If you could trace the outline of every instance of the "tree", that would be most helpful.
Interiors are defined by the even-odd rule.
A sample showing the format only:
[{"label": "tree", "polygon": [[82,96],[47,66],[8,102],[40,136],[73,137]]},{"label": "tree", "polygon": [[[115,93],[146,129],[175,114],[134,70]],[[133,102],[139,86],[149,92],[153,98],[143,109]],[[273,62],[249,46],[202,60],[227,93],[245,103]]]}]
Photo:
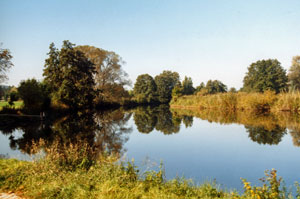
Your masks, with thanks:
[{"label": "tree", "polygon": [[118,100],[119,99],[114,97],[119,93],[114,93],[112,87],[119,87],[130,86],[131,82],[128,77],[128,74],[122,69],[122,65],[125,63],[119,55],[114,52],[98,48],[91,46],[86,45],[84,46],[78,46],[74,48],[80,51],[94,64],[96,73],[94,74],[93,78],[95,82],[95,88],[99,91],[101,96],[98,96],[98,99],[104,101]]},{"label": "tree", "polygon": [[7,78],[6,72],[10,69],[13,65],[11,61],[12,57],[13,58],[9,50],[8,49],[4,49],[0,48],[0,83],[5,81]]},{"label": "tree", "polygon": [[186,75],[183,81],[182,80],[183,94],[186,95],[190,95],[194,93],[195,89],[193,86],[193,83],[191,77],[186,77]]},{"label": "tree", "polygon": [[175,102],[176,101],[178,100],[176,99],[184,94],[184,89],[179,81],[172,90],[172,98]]},{"label": "tree", "polygon": [[25,109],[31,112],[38,112],[46,109],[46,106],[49,106],[49,92],[46,86],[34,79],[27,79],[29,80],[21,81],[21,82],[18,88],[19,97],[23,100],[24,106]]},{"label": "tree", "polygon": [[205,88],[205,83],[203,82],[201,82],[199,86],[196,87],[195,92],[196,93],[200,92],[201,90]]},{"label": "tree", "polygon": [[150,103],[156,101],[156,85],[154,80],[151,75],[145,74],[143,74],[138,76],[136,82],[135,82],[133,91],[135,97],[139,103]]},{"label": "tree", "polygon": [[228,92],[235,93],[237,92],[236,88],[232,87],[228,90],[230,91]]},{"label": "tree", "polygon": [[16,91],[12,91],[11,93],[10,91],[9,97],[9,101],[8,102],[10,106],[12,106],[16,100],[17,101],[19,98],[18,93]]},{"label": "tree", "polygon": [[159,102],[163,103],[167,103],[171,100],[172,96],[172,90],[179,81],[179,75],[177,72],[167,71],[163,71],[161,74],[156,76],[155,78],[155,82],[157,86],[157,90],[158,98]]},{"label": "tree", "polygon": [[288,77],[289,84],[292,89],[295,89],[300,90],[300,56],[295,56],[292,61],[292,65],[289,70]]},{"label": "tree", "polygon": [[243,82],[244,83],[243,88],[244,91],[250,92],[254,91],[255,92],[263,92],[267,90],[271,90],[276,92],[277,93],[278,93],[283,90],[287,87],[287,80],[286,71],[282,68],[281,64],[278,60],[274,59],[269,59],[267,60],[261,60],[251,64],[248,68],[248,71],[245,76]]},{"label": "tree", "polygon": [[210,94],[220,93],[227,92],[227,86],[220,81],[218,80],[208,80],[207,84],[206,85],[207,92]]},{"label": "tree", "polygon": [[51,94],[53,99],[58,102],[66,105],[71,109],[92,108],[95,95],[94,89],[95,85],[93,78],[95,72],[95,68],[93,63],[86,58],[84,54],[80,51],[75,49],[73,44],[68,41],[64,41],[61,50],[56,49],[53,43],[50,46],[49,58],[46,59],[45,63],[44,74],[46,83],[51,86]]}]

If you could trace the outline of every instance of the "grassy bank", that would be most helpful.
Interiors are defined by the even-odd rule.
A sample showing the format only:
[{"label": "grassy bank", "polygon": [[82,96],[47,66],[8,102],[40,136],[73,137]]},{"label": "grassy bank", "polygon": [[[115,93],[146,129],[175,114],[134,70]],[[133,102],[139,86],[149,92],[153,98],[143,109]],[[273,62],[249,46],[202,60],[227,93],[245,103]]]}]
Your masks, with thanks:
[{"label": "grassy bank", "polygon": [[64,145],[63,147],[56,145],[56,147],[48,148],[43,148],[47,155],[39,160],[31,162],[27,162],[10,159],[0,159],[0,191],[5,192],[12,191],[23,194],[23,196],[30,198],[131,198],[216,198],[284,198],[289,195],[280,185],[281,179],[276,176],[276,171],[274,170],[267,174],[265,184],[261,187],[252,187],[249,182],[243,180],[245,190],[242,195],[232,191],[225,191],[218,188],[218,186],[211,183],[207,183],[200,185],[195,185],[192,181],[178,178],[170,180],[166,180],[163,169],[156,171],[151,171],[141,174],[133,162],[116,163],[116,159],[112,156],[101,156],[91,153],[91,149],[85,145]]},{"label": "grassy bank", "polygon": [[[18,109],[22,107],[23,105],[23,101],[15,101],[13,106],[11,107]],[[9,101],[0,101],[0,110],[4,108],[2,107],[10,106],[8,102]]]},{"label": "grassy bank", "polygon": [[256,112],[265,112],[272,111],[270,112],[283,111],[300,112],[300,92],[290,93],[286,93],[276,94],[272,92],[258,93],[248,93],[240,92],[238,93],[222,93],[211,95],[204,95],[206,96],[196,95],[184,96],[176,98],[171,101],[171,106],[174,107],[199,108],[200,109],[211,109],[218,110],[216,109],[227,110],[233,110],[231,111],[240,110],[244,110]]}]

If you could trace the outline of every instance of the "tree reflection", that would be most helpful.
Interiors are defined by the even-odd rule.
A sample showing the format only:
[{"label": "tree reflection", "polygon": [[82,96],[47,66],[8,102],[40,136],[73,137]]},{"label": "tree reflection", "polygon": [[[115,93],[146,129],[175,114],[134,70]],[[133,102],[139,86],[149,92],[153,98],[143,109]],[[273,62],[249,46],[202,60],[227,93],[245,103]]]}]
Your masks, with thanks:
[{"label": "tree reflection", "polygon": [[[0,131],[4,134],[9,135],[10,145],[11,149],[16,149],[29,154],[32,152],[32,145],[39,142],[41,138],[44,142],[43,147],[49,147],[54,143],[59,143],[63,145],[86,143],[98,153],[104,152],[109,153],[121,154],[123,150],[123,145],[128,139],[127,134],[131,132],[131,128],[126,127],[127,123],[131,116],[132,115],[120,110],[118,111],[110,111],[95,113],[91,112],[85,113],[78,113],[61,117],[60,117],[54,121],[43,122],[39,121],[31,122],[24,122],[16,123],[15,121],[8,125],[0,127]],[[15,136],[14,132],[18,130],[23,132],[22,136]]]},{"label": "tree reflection", "polygon": [[152,132],[157,123],[157,117],[154,110],[149,106],[147,107],[139,107],[135,110],[134,114],[134,118],[135,124],[139,132],[148,134],[148,133]]},{"label": "tree reflection", "polygon": [[105,151],[110,154],[112,153],[117,154],[122,154],[123,151],[124,153],[123,147],[124,143],[128,141],[128,134],[131,133],[132,129],[131,127],[127,127],[127,123],[131,117],[131,113],[125,113],[124,111],[120,110],[117,110],[113,111],[109,111],[96,113],[95,118],[96,125],[100,127],[95,132],[95,145],[99,151]]},{"label": "tree reflection", "polygon": [[[170,110],[168,105],[159,105],[161,106],[151,107],[138,107],[138,108],[134,110],[134,120],[136,125],[139,132],[144,133],[148,133],[152,132],[155,128],[156,130],[168,135],[169,134],[178,133],[180,129],[180,125],[182,120],[182,118],[172,114]],[[191,125],[191,123],[188,124]]]},{"label": "tree reflection", "polygon": [[290,134],[292,137],[293,142],[294,146],[300,147],[300,130],[295,128],[293,129],[291,129]]},{"label": "tree reflection", "polygon": [[271,129],[265,129],[264,127],[256,126],[249,126],[245,125],[246,130],[249,134],[249,138],[251,138],[251,140],[260,144],[263,144],[276,145],[280,142],[283,136],[287,133],[286,128],[281,127],[277,125],[276,126],[276,127],[270,130]]}]

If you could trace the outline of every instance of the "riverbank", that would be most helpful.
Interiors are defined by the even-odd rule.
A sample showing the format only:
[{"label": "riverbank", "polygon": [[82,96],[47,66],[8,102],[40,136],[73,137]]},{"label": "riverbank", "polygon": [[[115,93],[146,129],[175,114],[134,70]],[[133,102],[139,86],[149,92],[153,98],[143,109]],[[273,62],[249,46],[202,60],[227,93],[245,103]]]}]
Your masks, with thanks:
[{"label": "riverbank", "polygon": [[[252,187],[249,182],[243,180],[245,192],[240,194],[235,191],[228,191],[218,188],[219,186],[213,183],[205,183],[198,186],[190,180],[182,178],[177,178],[169,180],[165,179],[165,173],[163,167],[156,171],[148,171],[145,173],[140,173],[138,168],[131,162],[119,162],[117,156],[106,156],[93,153],[92,149],[85,144],[77,145],[55,145],[43,148],[46,154],[43,158],[30,162],[11,159],[0,159],[0,192],[15,192],[22,193],[25,198],[236,198],[283,198],[290,194],[280,184],[281,180],[277,177],[275,169],[269,172],[262,187]],[[300,188],[297,184],[295,188]]]},{"label": "riverbank", "polygon": [[210,95],[193,95],[183,96],[172,99],[170,106],[176,108],[184,108],[205,109],[234,111],[239,110],[243,110],[260,113],[267,112],[287,111],[292,112],[300,112],[300,92],[290,93],[284,93],[276,94],[270,91],[263,93],[246,93],[242,92],[234,93],[222,93]]}]

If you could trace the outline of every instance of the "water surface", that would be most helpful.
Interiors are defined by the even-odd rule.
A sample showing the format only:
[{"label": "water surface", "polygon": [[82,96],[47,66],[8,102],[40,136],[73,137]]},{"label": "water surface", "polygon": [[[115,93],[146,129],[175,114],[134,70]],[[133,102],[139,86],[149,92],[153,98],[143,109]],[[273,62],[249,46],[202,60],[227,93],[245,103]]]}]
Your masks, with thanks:
[{"label": "water surface", "polygon": [[260,184],[258,179],[264,176],[265,170],[274,168],[278,171],[278,175],[283,177],[287,186],[291,186],[300,179],[300,124],[298,115],[283,114],[271,115],[273,114],[258,115],[250,113],[233,113],[181,110],[171,110],[166,106],[158,107],[140,107],[130,111],[118,110],[86,114],[65,116],[50,122],[38,122],[19,125],[15,124],[1,127],[0,142],[0,153],[5,156],[21,159],[28,159],[32,140],[45,139],[48,145],[59,139],[63,143],[68,142],[72,143],[78,140],[86,140],[100,152],[105,151],[109,153],[118,153],[124,159],[134,159],[136,164],[140,167],[142,172],[152,169],[157,169],[162,160],[166,171],[166,177],[170,179],[177,176],[191,178],[197,183],[216,180],[224,188],[242,190],[241,177],[245,178],[253,184]]}]

